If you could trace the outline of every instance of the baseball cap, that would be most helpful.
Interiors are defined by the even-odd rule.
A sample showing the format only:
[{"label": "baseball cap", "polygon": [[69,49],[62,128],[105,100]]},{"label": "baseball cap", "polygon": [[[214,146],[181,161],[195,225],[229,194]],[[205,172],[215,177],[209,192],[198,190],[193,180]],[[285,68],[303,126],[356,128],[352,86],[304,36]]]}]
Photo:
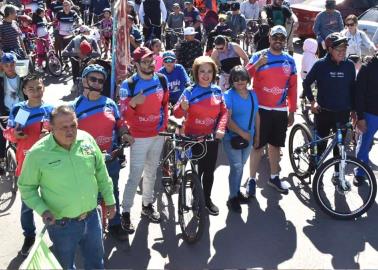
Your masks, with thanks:
[{"label": "baseball cap", "polygon": [[14,54],[10,53],[3,53],[1,60],[2,65],[3,64],[14,63],[17,61],[17,57]]},{"label": "baseball cap", "polygon": [[173,7],[179,7],[181,6],[177,3],[175,3],[174,2]]},{"label": "baseball cap", "polygon": [[92,47],[90,43],[86,40],[83,40],[80,44],[80,51],[83,55],[87,55],[91,53],[92,51]]},{"label": "baseball cap", "polygon": [[280,25],[275,25],[277,26],[272,27],[270,32],[270,36],[272,36],[278,34],[285,35],[283,36],[287,37],[287,33],[285,28],[284,27]]},{"label": "baseball cap", "polygon": [[172,51],[167,51],[163,53],[163,61],[166,63],[171,63],[175,61],[176,60],[176,56],[174,52]]},{"label": "baseball cap", "polygon": [[135,49],[133,53],[133,57],[134,61],[138,62],[143,59],[149,57],[153,55],[153,52],[149,49],[146,47],[139,47]]},{"label": "baseball cap", "polygon": [[135,3],[131,1],[127,1],[127,5],[131,6],[132,7],[136,6],[135,5]]},{"label": "baseball cap", "polygon": [[218,19],[221,20],[221,19],[226,21],[227,19],[227,15],[225,14],[219,14]]},{"label": "baseball cap", "polygon": [[185,0],[184,4],[185,3],[193,4],[193,0]]},{"label": "baseball cap", "polygon": [[191,35],[195,35],[197,33],[193,27],[186,27],[184,30],[184,36]]}]

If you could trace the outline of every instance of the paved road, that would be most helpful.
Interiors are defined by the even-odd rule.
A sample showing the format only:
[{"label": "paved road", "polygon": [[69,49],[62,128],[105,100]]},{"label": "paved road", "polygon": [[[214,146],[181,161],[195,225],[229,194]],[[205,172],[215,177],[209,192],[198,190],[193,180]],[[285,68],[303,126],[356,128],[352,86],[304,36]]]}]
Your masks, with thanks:
[{"label": "paved road", "polygon": [[[220,216],[211,217],[201,241],[194,245],[188,245],[182,241],[175,208],[177,197],[170,201],[162,192],[158,183],[156,187],[157,206],[163,217],[162,224],[152,224],[140,218],[141,196],[137,194],[132,214],[132,219],[137,228],[135,233],[125,242],[118,242],[111,238],[105,238],[106,260],[106,268],[159,269],[199,269],[208,268],[213,269],[236,268],[326,269],[335,268],[378,268],[378,235],[375,229],[378,223],[378,207],[376,202],[366,215],[355,221],[335,221],[321,212],[315,203],[309,186],[302,185],[300,181],[292,175],[286,147],[281,162],[282,171],[281,176],[285,178],[291,186],[289,195],[280,195],[266,184],[268,163],[267,158],[263,158],[258,180],[257,197],[248,205],[243,205],[241,215],[228,212],[226,201],[228,194],[228,183],[227,176],[229,171],[223,150],[220,151],[213,192],[214,201],[220,208]],[[0,268],[17,269],[22,262],[22,258],[18,253],[23,241],[19,220],[20,210],[20,199],[18,194],[10,209],[3,210],[8,202],[1,201],[0,210],[1,243],[0,248]],[[55,101],[69,95],[70,84],[60,77],[59,85],[49,84],[45,100]],[[374,146],[371,156],[374,168],[378,169],[378,147]],[[121,194],[128,174],[128,168],[121,170],[120,184]],[[42,228],[40,217],[35,217],[38,229]],[[246,165],[244,180],[250,171]],[[301,117],[297,116],[295,121],[301,121]],[[298,61],[300,56],[296,55]]]}]

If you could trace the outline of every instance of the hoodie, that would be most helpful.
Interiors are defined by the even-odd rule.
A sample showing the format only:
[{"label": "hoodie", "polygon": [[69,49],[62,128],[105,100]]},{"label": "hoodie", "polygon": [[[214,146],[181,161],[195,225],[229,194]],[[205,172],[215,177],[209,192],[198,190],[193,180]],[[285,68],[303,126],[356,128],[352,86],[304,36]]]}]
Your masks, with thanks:
[{"label": "hoodie", "polygon": [[316,55],[318,44],[316,40],[312,38],[309,38],[304,41],[303,48],[303,54],[301,68],[301,76],[302,80],[305,79],[308,73],[311,69],[314,64],[318,59]]}]

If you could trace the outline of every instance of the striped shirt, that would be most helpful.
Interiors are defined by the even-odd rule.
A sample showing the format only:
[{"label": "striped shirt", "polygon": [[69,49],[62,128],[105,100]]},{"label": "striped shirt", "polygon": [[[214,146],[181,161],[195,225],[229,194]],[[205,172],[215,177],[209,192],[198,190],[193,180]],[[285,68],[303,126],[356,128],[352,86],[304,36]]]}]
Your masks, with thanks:
[{"label": "striped shirt", "polygon": [[70,35],[72,32],[74,23],[78,23],[79,22],[79,18],[78,14],[74,11],[71,10],[67,15],[64,11],[62,11],[58,12],[57,17],[58,22],[59,20],[59,34],[64,35]]},{"label": "striped shirt", "polygon": [[21,49],[21,46],[19,38],[22,34],[22,33],[16,22],[14,21],[10,22],[4,21],[3,22],[0,26],[0,45],[2,49]]}]

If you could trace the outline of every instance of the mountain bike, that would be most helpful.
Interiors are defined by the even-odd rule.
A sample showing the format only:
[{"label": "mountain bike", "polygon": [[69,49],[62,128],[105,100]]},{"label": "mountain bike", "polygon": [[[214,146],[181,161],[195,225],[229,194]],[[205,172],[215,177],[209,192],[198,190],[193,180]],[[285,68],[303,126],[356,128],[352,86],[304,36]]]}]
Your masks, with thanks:
[{"label": "mountain bike", "polygon": [[[342,127],[338,126],[336,132],[326,137],[320,138],[316,133],[316,129],[312,134],[306,124],[296,124],[292,129],[289,136],[289,156],[292,167],[296,176],[302,179],[310,177],[310,181],[305,184],[311,184],[311,175],[315,173],[314,180],[312,184],[312,191],[316,201],[322,210],[329,215],[338,219],[353,219],[362,215],[371,207],[375,200],[377,189],[376,179],[374,174],[370,167],[354,157],[347,154],[345,143],[346,133],[352,130],[352,125],[349,123]],[[326,143],[331,140],[322,155],[318,155],[317,149],[320,143]],[[328,155],[334,147],[338,147],[340,155],[327,159]],[[356,178],[357,171],[362,174],[364,179],[363,183],[359,184]]]},{"label": "mountain bike", "polygon": [[[163,174],[162,180],[164,189],[167,195],[170,196],[178,189],[178,216],[183,238],[187,243],[191,244],[197,242],[201,237],[204,229],[206,216],[204,195],[199,176],[196,161],[206,155],[207,151],[206,141],[214,141],[214,136],[210,135],[197,137],[189,137],[173,133],[166,132],[162,132],[158,135],[167,137],[163,150],[163,158],[160,163]],[[193,157],[192,150],[192,146],[201,144],[203,148],[202,154]]]},{"label": "mountain bike", "polygon": [[[2,177],[3,181],[5,181],[9,184],[10,190],[14,195],[17,191],[17,181],[16,170],[17,166],[16,157],[16,146],[14,143],[7,141],[6,149],[5,162],[0,164],[3,168],[4,174]],[[8,116],[0,116],[0,127],[1,131],[4,131],[7,125],[8,120]]]}]

